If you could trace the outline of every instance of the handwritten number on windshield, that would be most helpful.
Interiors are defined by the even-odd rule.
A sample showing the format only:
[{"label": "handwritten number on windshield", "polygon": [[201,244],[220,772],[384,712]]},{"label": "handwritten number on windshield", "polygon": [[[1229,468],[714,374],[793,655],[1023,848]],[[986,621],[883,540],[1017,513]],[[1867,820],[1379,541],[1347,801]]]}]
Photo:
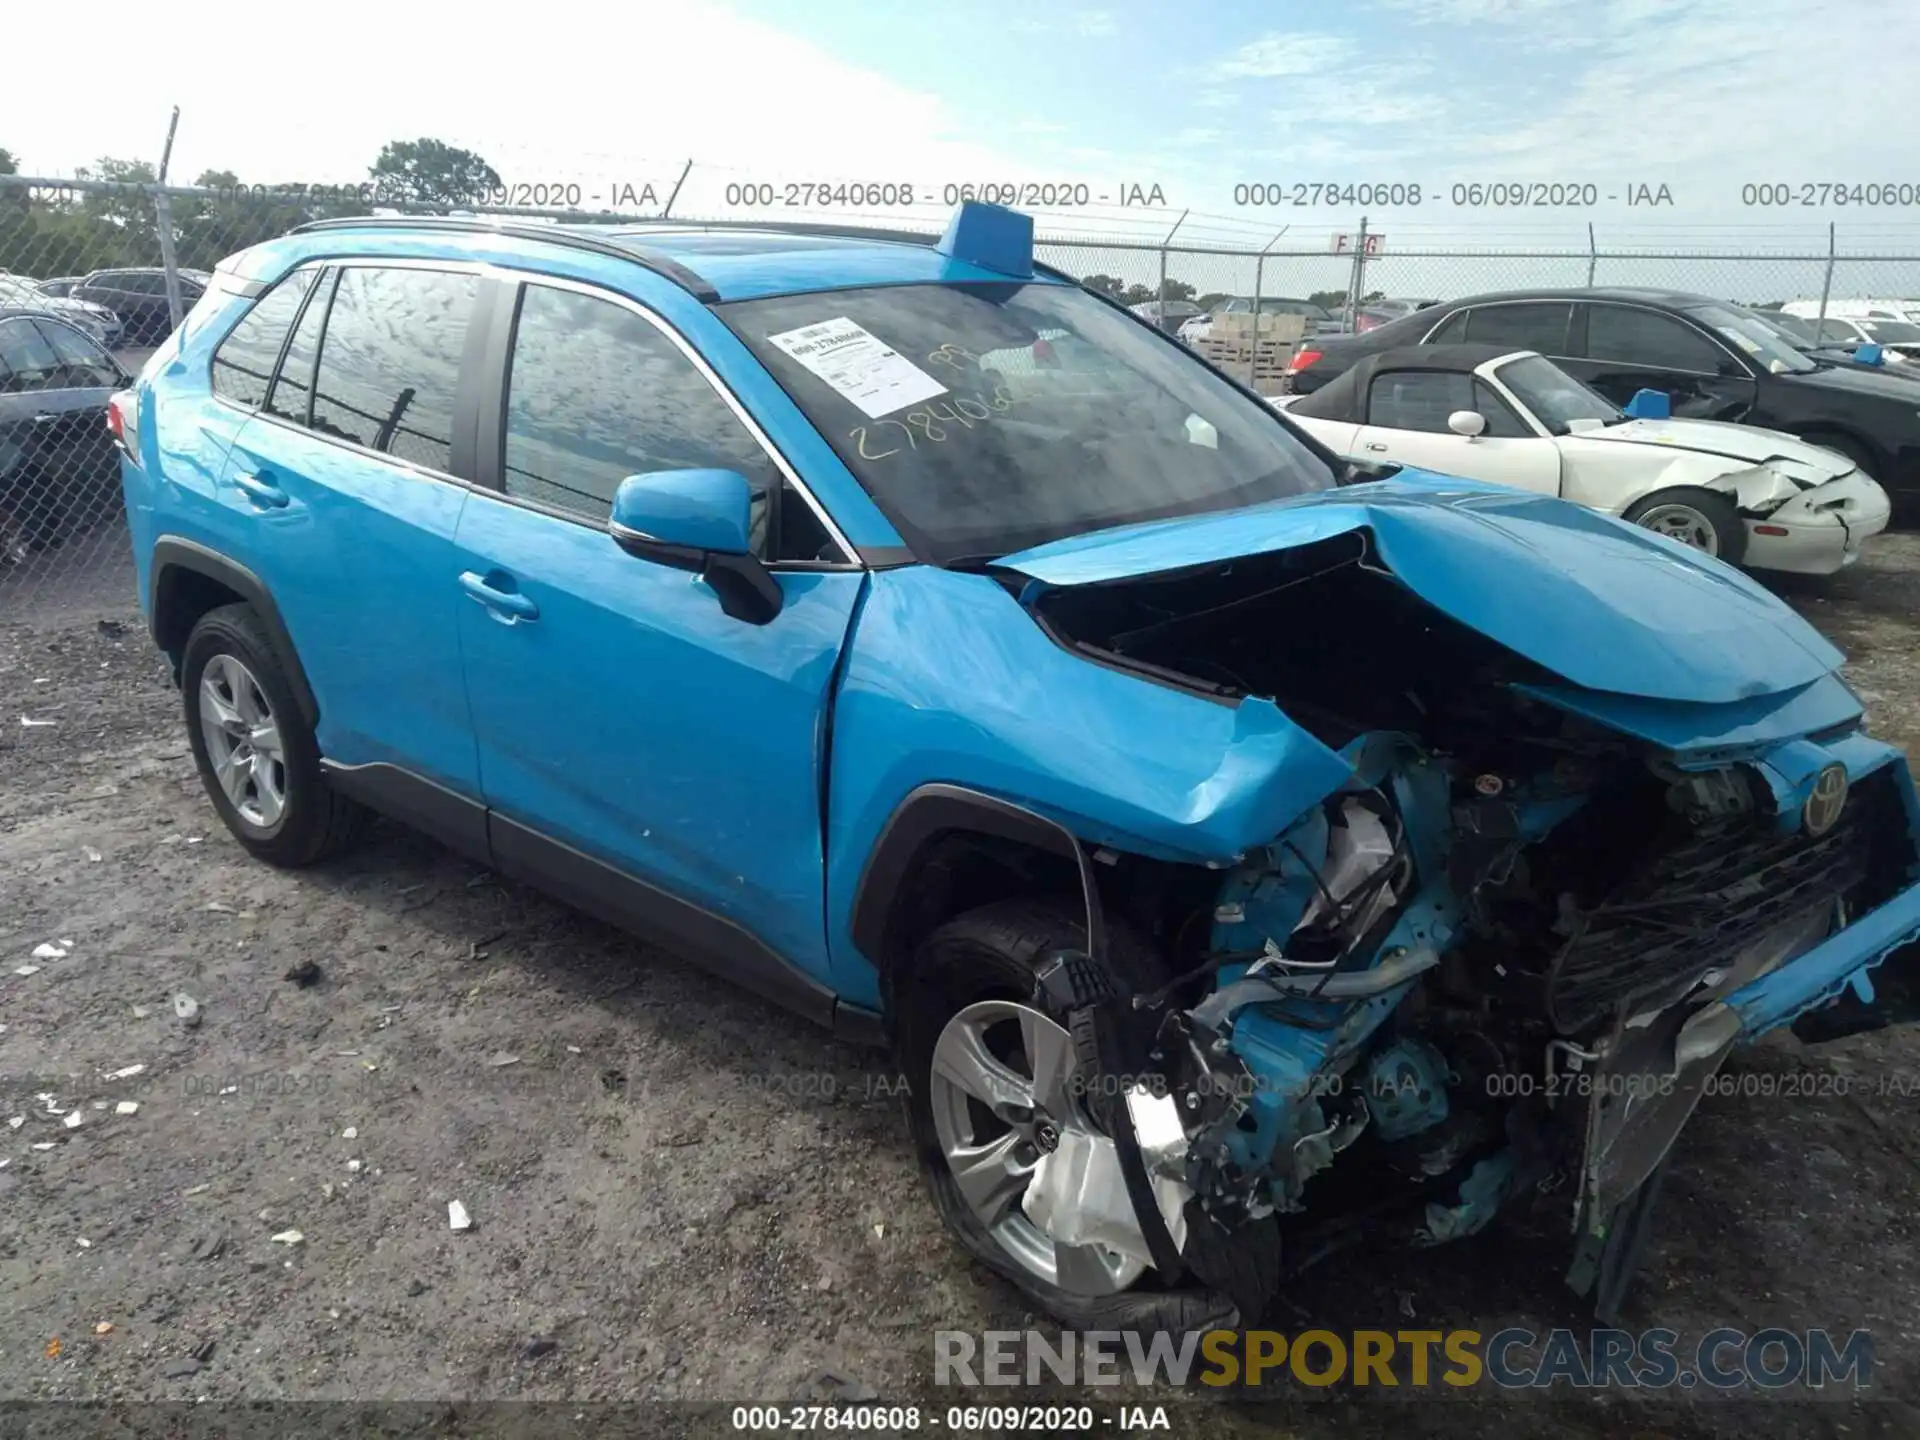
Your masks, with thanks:
[{"label": "handwritten number on windshield", "polygon": [[[847,432],[859,458],[866,461],[880,461],[906,450],[917,449],[920,437],[934,444],[942,443],[954,433],[951,423],[972,430],[976,421],[987,421],[997,412],[1004,412],[1016,402],[1004,384],[995,387],[990,399],[970,396],[955,396],[951,406],[937,401],[906,414],[903,421],[888,419],[876,420],[873,426],[856,426]],[[899,429],[905,436],[907,444],[876,450],[869,446],[886,443],[872,432],[883,426]]]}]

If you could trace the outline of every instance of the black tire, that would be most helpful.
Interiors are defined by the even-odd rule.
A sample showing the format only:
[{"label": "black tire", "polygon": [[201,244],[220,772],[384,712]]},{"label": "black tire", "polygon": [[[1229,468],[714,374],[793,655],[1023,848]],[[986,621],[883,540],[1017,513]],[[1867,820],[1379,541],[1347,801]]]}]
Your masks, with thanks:
[{"label": "black tire", "polygon": [[1715,531],[1716,557],[1725,563],[1738,566],[1743,562],[1748,540],[1747,530],[1733,502],[1725,495],[1698,487],[1673,487],[1648,495],[1627,509],[1622,518],[1631,523],[1644,525],[1647,517],[1664,507],[1686,507]]},{"label": "black tire", "polygon": [[[251,854],[276,866],[294,868],[310,865],[345,849],[357,838],[369,814],[364,808],[337,794],[325,783],[313,730],[303,718],[275,646],[255,611],[246,604],[232,604],[209,611],[193,626],[183,651],[181,681],[188,738],[205,790],[228,829]],[[253,675],[280,730],[285,772],[285,806],[271,826],[259,826],[241,815],[216,779],[201,726],[201,681],[208,662],[223,654],[234,656]]]},{"label": "black tire", "polygon": [[[935,1128],[929,1097],[932,1050],[949,1018],[967,1005],[994,997],[1032,1004],[1036,967],[1054,950],[1085,946],[1084,924],[1067,902],[1028,899],[999,902],[965,913],[934,930],[920,945],[897,991],[896,1055],[908,1080],[909,1123],[918,1158],[936,1208],[967,1253],[1017,1288],[1034,1306],[1072,1328],[1184,1334],[1237,1323],[1232,1302],[1209,1290],[1157,1288],[1152,1270],[1131,1289],[1115,1295],[1088,1298],[1051,1286],[1013,1262],[999,1247],[958,1192]],[[1166,980],[1165,968],[1133,931],[1109,922],[1107,960],[1118,979],[1133,989],[1150,989]]]}]

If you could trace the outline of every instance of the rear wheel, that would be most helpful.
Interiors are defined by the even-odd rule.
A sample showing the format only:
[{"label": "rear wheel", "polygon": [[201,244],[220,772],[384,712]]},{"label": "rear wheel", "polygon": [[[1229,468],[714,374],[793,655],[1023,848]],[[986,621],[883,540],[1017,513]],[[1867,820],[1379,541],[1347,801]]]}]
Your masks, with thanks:
[{"label": "rear wheel", "polygon": [[1731,500],[1719,493],[1695,487],[1675,487],[1643,498],[1627,510],[1622,518],[1736,566],[1742,562],[1747,545],[1747,530]]},{"label": "rear wheel", "polygon": [[360,830],[366,812],[328,787],[319,767],[319,755],[312,728],[302,716],[271,638],[250,605],[234,604],[211,610],[196,623],[184,647],[181,680],[190,745],[205,788],[224,823],[245,848],[263,860],[289,868],[311,864],[348,846]]}]

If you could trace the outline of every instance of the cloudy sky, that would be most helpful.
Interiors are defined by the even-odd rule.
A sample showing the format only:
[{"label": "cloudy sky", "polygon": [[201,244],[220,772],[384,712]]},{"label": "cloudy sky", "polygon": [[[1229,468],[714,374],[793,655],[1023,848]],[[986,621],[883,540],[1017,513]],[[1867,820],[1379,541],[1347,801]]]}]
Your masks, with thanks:
[{"label": "cloudy sky", "polygon": [[[1310,235],[1319,240],[1358,219],[1354,207],[1251,209],[1233,204],[1236,182],[1420,182],[1428,198],[1418,210],[1372,210],[1372,227],[1412,235],[1583,241],[1589,220],[1605,236],[1789,238],[1823,234],[1829,218],[1894,237],[1920,229],[1920,209],[1742,208],[1743,182],[1915,182],[1907,89],[1920,70],[1920,31],[1907,0],[1214,0],[1198,4],[946,0],[935,6],[865,0],[550,0],[514,11],[345,0],[317,9],[268,5],[156,26],[150,7],[95,1],[87,28],[151,38],[75,49],[73,17],[52,5],[20,4],[9,14],[7,83],[0,87],[0,141],[30,173],[67,174],[102,155],[157,157],[171,105],[183,110],[172,174],[183,181],[214,167],[257,181],[357,181],[385,140],[429,134],[480,151],[509,182],[570,181],[590,197],[652,182],[663,195],[687,157],[699,159],[677,211],[722,216],[728,182],[880,179],[930,186],[981,180],[1086,180],[1097,194],[1159,184],[1168,208],[1150,213],[1092,209],[1055,226],[1120,236],[1160,232],[1188,210],[1188,236]],[[1448,203],[1454,181],[1586,181],[1624,197],[1589,210],[1493,212]],[[1630,210],[1623,194],[1636,183],[1668,186],[1672,207]]]}]

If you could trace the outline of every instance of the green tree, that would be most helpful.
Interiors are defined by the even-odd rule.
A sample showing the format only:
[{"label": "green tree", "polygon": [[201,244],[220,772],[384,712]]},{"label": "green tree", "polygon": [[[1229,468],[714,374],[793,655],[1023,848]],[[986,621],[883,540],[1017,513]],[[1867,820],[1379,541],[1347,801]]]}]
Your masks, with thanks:
[{"label": "green tree", "polygon": [[1097,273],[1084,278],[1080,283],[1086,288],[1115,297],[1124,295],[1126,288],[1125,283],[1113,276],[1102,273]]},{"label": "green tree", "polygon": [[0,175],[12,175],[18,173],[18,163],[12,153],[4,147],[0,147]]},{"label": "green tree", "polygon": [[384,191],[416,204],[458,206],[471,203],[474,196],[501,186],[501,178],[481,156],[427,136],[413,141],[395,141],[385,144],[369,173]]},{"label": "green tree", "polygon": [[1324,290],[1313,292],[1308,298],[1307,302],[1328,310],[1336,309],[1346,303],[1349,294],[1344,290]]}]

